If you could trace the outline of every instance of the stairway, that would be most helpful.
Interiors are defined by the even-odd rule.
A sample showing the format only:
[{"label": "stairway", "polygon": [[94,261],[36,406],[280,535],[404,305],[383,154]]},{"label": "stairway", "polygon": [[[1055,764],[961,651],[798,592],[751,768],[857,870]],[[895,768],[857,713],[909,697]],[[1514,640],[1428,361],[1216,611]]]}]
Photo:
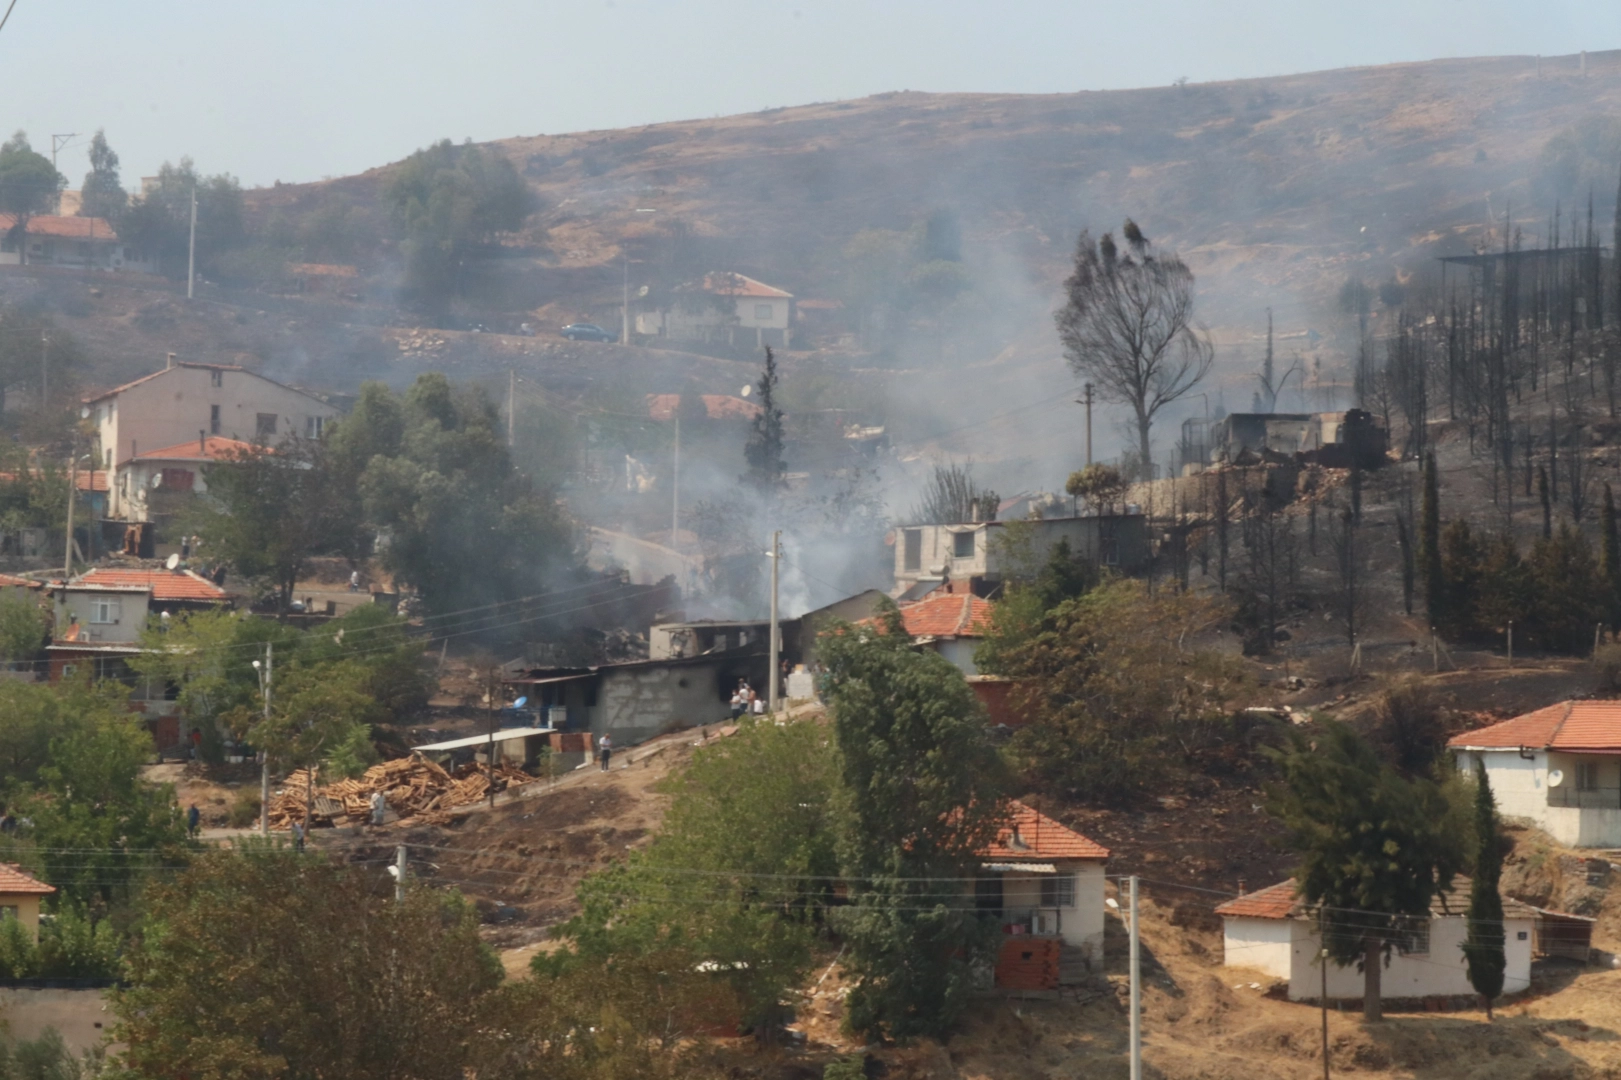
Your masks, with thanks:
[{"label": "stairway", "polygon": [[1065,944],[1061,947],[1059,958],[1059,974],[1058,981],[1060,986],[1077,985],[1087,982],[1092,974],[1092,967],[1087,958],[1087,952],[1082,948]]}]

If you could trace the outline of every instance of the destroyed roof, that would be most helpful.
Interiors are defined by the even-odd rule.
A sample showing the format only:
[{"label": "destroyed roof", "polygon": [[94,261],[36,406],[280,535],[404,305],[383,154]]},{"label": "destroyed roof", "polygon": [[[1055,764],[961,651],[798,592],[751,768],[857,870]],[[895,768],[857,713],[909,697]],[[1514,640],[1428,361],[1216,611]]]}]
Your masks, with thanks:
[{"label": "destroyed roof", "polygon": [[48,895],[57,891],[53,886],[43,883],[21,869],[20,865],[8,863],[0,863],[0,895]]},{"label": "destroyed roof", "polygon": [[[26,223],[26,233],[30,236],[47,237],[78,240],[105,240],[111,242],[119,241],[116,232],[105,218],[93,217],[46,215],[35,215],[29,217]],[[16,226],[17,216],[13,214],[0,214],[0,232],[8,231]]]},{"label": "destroyed roof", "polygon": [[996,840],[977,853],[981,858],[1020,861],[1078,859],[1106,860],[1109,850],[1017,800],[1011,800],[1008,807],[1009,819],[999,831]]},{"label": "destroyed roof", "polygon": [[235,457],[264,449],[244,441],[216,435],[210,435],[201,440],[191,440],[143,453],[130,460],[137,461],[196,461],[201,462],[214,461],[224,457]]},{"label": "destroyed roof", "polygon": [[[1215,913],[1224,917],[1278,919],[1307,917],[1314,911],[1300,900],[1298,883],[1292,879],[1240,896],[1216,907]],[[1430,912],[1432,917],[1463,917],[1468,909],[1471,880],[1461,875],[1455,876],[1450,887],[1431,901]],[[1504,896],[1502,902],[1504,918],[1534,919],[1537,910],[1523,902]]]},{"label": "destroyed roof", "polygon": [[150,591],[155,602],[226,602],[230,594],[191,570],[143,569],[112,567],[99,567],[91,569],[69,583],[68,588],[88,587],[92,588],[145,589]]},{"label": "destroyed roof", "polygon": [[1621,753],[1621,700],[1571,700],[1552,705],[1482,728],[1454,736],[1448,743],[1449,748],[1456,750],[1499,750],[1529,748],[1572,752]]}]

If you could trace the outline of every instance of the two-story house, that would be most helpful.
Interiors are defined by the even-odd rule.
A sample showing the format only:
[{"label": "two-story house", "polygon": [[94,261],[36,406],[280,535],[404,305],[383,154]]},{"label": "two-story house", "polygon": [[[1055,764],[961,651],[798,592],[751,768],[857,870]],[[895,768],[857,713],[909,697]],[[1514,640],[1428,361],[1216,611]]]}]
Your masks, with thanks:
[{"label": "two-story house", "polygon": [[1148,563],[1149,541],[1146,517],[1138,513],[1093,515],[1004,523],[999,521],[906,526],[893,533],[895,592],[908,599],[923,596],[931,587],[947,581],[983,596],[991,594],[1009,574],[1040,567],[1061,540],[1066,540],[1073,555],[1125,573],[1136,572]]},{"label": "two-story house", "polygon": [[737,273],[715,272],[705,276],[702,282],[677,290],[677,302],[667,309],[639,313],[636,318],[637,334],[679,341],[725,341],[736,345],[739,332],[753,336],[755,347],[767,345],[787,347],[791,344],[795,297],[791,293]]},{"label": "two-story house", "polygon": [[337,407],[306,392],[279,383],[238,366],[177,362],[171,355],[166,368],[85,400],[85,408],[99,440],[101,467],[111,472],[111,513],[114,518],[127,519],[135,494],[134,478],[126,466],[145,455],[206,443],[212,436],[249,444],[272,446],[291,436],[317,438],[339,414]]}]

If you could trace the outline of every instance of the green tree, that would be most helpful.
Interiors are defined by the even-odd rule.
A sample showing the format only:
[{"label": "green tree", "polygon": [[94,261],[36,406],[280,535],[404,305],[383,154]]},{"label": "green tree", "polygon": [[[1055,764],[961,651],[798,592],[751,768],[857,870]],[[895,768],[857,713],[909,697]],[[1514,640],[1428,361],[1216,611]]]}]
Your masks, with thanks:
[{"label": "green tree", "polygon": [[827,668],[826,691],[839,752],[843,822],[840,845],[843,874],[857,887],[853,904],[837,912],[848,950],[847,966],[859,979],[848,1000],[850,1026],[854,1031],[898,1037],[944,1034],[966,1009],[976,966],[989,956],[997,932],[958,902],[939,896],[939,881],[971,879],[979,868],[976,853],[993,839],[1002,816],[1003,774],[982,716],[960,672],[936,652],[915,650],[892,602],[879,613],[879,629],[836,626],[821,636],[819,648]]},{"label": "green tree", "polygon": [[1325,950],[1337,965],[1359,964],[1364,976],[1364,1017],[1371,1022],[1382,1019],[1381,971],[1391,952],[1411,949],[1416,928],[1428,919],[1433,898],[1448,888],[1463,863],[1463,848],[1450,824],[1454,816],[1440,787],[1425,778],[1405,779],[1379,759],[1371,747],[1345,725],[1328,721],[1314,740],[1292,730],[1288,748],[1275,754],[1283,779],[1269,791],[1269,809],[1285,826],[1288,843],[1302,859],[1295,875],[1304,902],[1317,909]]},{"label": "green tree", "polygon": [[778,369],[773,350],[766,346],[764,367],[756,388],[761,413],[754,418],[750,435],[744,449],[747,471],[745,478],[762,492],[774,492],[781,487],[786,466],[783,456],[784,445],[783,412],[777,405]]},{"label": "green tree", "polygon": [[33,150],[25,132],[19,131],[0,146],[0,213],[13,215],[15,220],[4,239],[7,249],[17,251],[26,263],[26,246],[22,241],[29,218],[34,215],[53,212],[59,194],[66,182],[47,158]]},{"label": "green tree", "polygon": [[242,191],[238,181],[227,173],[204,177],[189,158],[182,158],[178,166],[166,161],[151,184],[143,183],[143,192],[132,199],[118,226],[122,242],[157,260],[162,271],[171,278],[181,278],[186,274],[190,239],[191,205],[194,194],[197,202],[196,255],[200,269],[210,270],[218,258],[248,242]]},{"label": "green tree", "polygon": [[91,168],[84,178],[81,190],[81,215],[106,218],[118,224],[128,203],[128,196],[121,183],[119,169],[119,157],[108,143],[103,129],[98,129],[91,142],[88,154]]},{"label": "green tree", "polygon": [[1449,523],[1440,540],[1441,619],[1437,624],[1441,632],[1451,638],[1476,633],[1481,624],[1479,604],[1480,588],[1484,573],[1485,554],[1483,544],[1465,520],[1458,518]]},{"label": "green tree", "polygon": [[311,556],[329,554],[355,557],[362,547],[362,521],[357,500],[337,482],[327,448],[319,441],[291,437],[276,447],[259,447],[223,455],[204,469],[208,489],[197,517],[197,530],[208,545],[245,577],[276,589],[279,612],[286,610],[302,570]]},{"label": "green tree", "polygon": [[578,890],[582,912],[556,931],[571,947],[535,960],[535,972],[552,977],[580,970],[606,971],[656,955],[684,955],[688,966],[701,963],[729,985],[742,1007],[744,1024],[765,1031],[781,1021],[779,1002],[808,972],[815,937],[838,870],[833,809],[837,767],[829,730],[820,724],[745,723],[734,736],[699,749],[689,768],[668,783],[673,798],[660,831],[647,850],[625,864],[589,877]]},{"label": "green tree", "polygon": [[[353,661],[315,666],[299,666],[277,672],[277,684],[270,716],[256,718],[245,732],[250,743],[263,749],[278,767],[313,770],[336,751],[346,768],[354,758],[356,749],[369,740],[371,724],[382,718],[375,699],[364,691],[367,673],[363,666]],[[313,798],[314,783],[307,787],[307,797]],[[254,715],[240,714],[239,724]]]},{"label": "green tree", "polygon": [[1474,821],[1476,846],[1468,912],[1467,940],[1463,947],[1470,984],[1483,998],[1489,1021],[1492,1017],[1492,1002],[1502,992],[1506,966],[1504,916],[1500,892],[1500,879],[1504,857],[1509,846],[1501,833],[1495,802],[1485,768],[1477,756],[1474,772],[1475,778]]},{"label": "green tree", "polygon": [[1616,509],[1611,485],[1606,481],[1604,488],[1601,518],[1602,545],[1601,550],[1601,569],[1604,585],[1604,598],[1607,618],[1613,628],[1621,628],[1621,530],[1618,526]]},{"label": "green tree", "polygon": [[1551,539],[1539,540],[1533,548],[1529,562],[1533,592],[1531,637],[1536,644],[1552,651],[1580,655],[1590,649],[1595,626],[1607,615],[1601,591],[1594,586],[1602,578],[1586,536],[1567,522],[1562,522]]},{"label": "green tree", "polygon": [[1425,459],[1418,539],[1418,564],[1431,626],[1439,628],[1448,624],[1446,605],[1447,594],[1443,570],[1437,465],[1432,451]]},{"label": "green tree", "polygon": [[45,643],[48,629],[46,616],[37,603],[29,599],[0,595],[0,661],[13,662],[30,660],[39,655]]},{"label": "green tree", "polygon": [[470,145],[456,146],[447,139],[412,154],[396,167],[385,193],[406,262],[406,290],[419,303],[437,307],[464,292],[463,263],[481,253],[499,233],[517,231],[535,208],[535,198],[510,160],[498,152]]},{"label": "green tree", "polygon": [[1110,465],[1099,463],[1093,463],[1071,474],[1066,483],[1066,493],[1086,500],[1089,509],[1099,513],[1107,512],[1125,495],[1128,485],[1118,469]]},{"label": "green tree", "polygon": [[148,906],[157,916],[129,953],[131,987],[115,996],[117,1065],[131,1077],[216,1076],[242,1079],[328,1076],[461,1080],[476,1024],[469,1021],[502,977],[498,960],[479,939],[474,911],[454,893],[415,887],[396,903],[391,885],[378,869],[351,868],[251,842],[241,850],[204,853],[178,877],[153,884]]},{"label": "green tree", "polygon": [[[1523,628],[1533,607],[1535,586],[1529,568],[1521,557],[1511,533],[1506,530],[1494,535],[1486,542],[1481,560],[1478,581],[1472,585],[1467,584],[1468,576],[1464,575],[1465,584],[1458,590],[1458,606],[1465,609],[1472,620],[1471,634],[1478,637],[1498,636],[1510,622]],[[1464,589],[1469,589],[1473,596],[1464,596]]]}]

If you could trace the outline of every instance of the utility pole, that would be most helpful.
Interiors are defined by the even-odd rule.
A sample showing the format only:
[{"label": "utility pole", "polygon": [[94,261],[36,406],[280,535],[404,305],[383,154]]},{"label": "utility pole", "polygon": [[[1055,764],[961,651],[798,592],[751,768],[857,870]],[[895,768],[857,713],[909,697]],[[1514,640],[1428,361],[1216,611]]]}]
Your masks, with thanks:
[{"label": "utility pole", "polygon": [[407,845],[401,844],[396,847],[396,860],[394,869],[396,881],[395,888],[395,899],[397,903],[403,903],[405,896],[405,880],[407,868]]},{"label": "utility pole", "polygon": [[48,334],[42,332],[41,338],[42,346],[42,376],[41,409],[48,408],[48,353],[49,339]]},{"label": "utility pole", "polygon": [[771,571],[769,668],[768,685],[768,710],[776,712],[780,686],[780,660],[779,589],[780,545],[781,530],[773,532],[772,564]]},{"label": "utility pole", "polygon": [[630,344],[629,301],[628,276],[628,256],[623,256],[622,261],[623,266],[622,307],[622,327],[621,344],[626,345]]},{"label": "utility pole", "polygon": [[[271,717],[272,700],[273,642],[266,642],[263,666],[260,672],[263,701],[263,717],[267,724]],[[259,751],[261,759],[261,779],[260,790],[261,798],[260,829],[261,835],[268,836],[269,760],[268,751],[261,747]],[[258,668],[260,664],[256,661],[254,666]]]},{"label": "utility pole", "polygon": [[73,531],[74,505],[76,499],[76,469],[77,457],[75,448],[70,450],[67,501],[65,553],[64,564],[64,584],[72,578]]},{"label": "utility pole", "polygon": [[[1329,954],[1327,948],[1320,948],[1319,953],[1321,987],[1320,994],[1321,1020],[1321,1049],[1324,1080],[1330,1080],[1327,996],[1327,969]],[[1324,941],[1321,911],[1319,917],[1319,941]]]},{"label": "utility pole", "polygon": [[488,791],[490,809],[495,807],[495,784],[496,780],[494,771],[495,725],[494,701],[495,697],[495,669],[492,665],[488,672],[486,694],[488,733],[486,760],[489,784]]},{"label": "utility pole", "polygon": [[1090,466],[1093,462],[1092,413],[1094,398],[1093,385],[1087,382],[1084,386],[1085,397],[1081,400],[1085,407],[1085,420],[1086,444],[1085,463]]},{"label": "utility pole", "polygon": [[1129,1049],[1130,1061],[1129,1070],[1130,1080],[1142,1080],[1141,1041],[1141,990],[1138,888],[1139,878],[1135,875],[1128,877],[1129,891],[1129,976],[1130,980],[1129,1013]]},{"label": "utility pole", "polygon": [[53,169],[57,166],[57,155],[59,150],[66,147],[72,139],[77,137],[77,133],[56,134],[52,133],[51,138],[52,147],[51,158]]},{"label": "utility pole", "polygon": [[680,464],[680,408],[679,397],[674,415],[674,455],[672,485],[672,521],[671,548],[677,550],[679,522],[679,486]]},{"label": "utility pole", "polygon": [[195,185],[191,193],[190,216],[190,229],[188,247],[188,262],[187,295],[188,301],[194,298],[195,261],[195,247],[197,216],[197,202]]},{"label": "utility pole", "polygon": [[507,426],[507,444],[510,451],[515,445],[514,433],[515,427],[515,410],[516,406],[515,391],[515,369],[509,369],[508,421]]}]

